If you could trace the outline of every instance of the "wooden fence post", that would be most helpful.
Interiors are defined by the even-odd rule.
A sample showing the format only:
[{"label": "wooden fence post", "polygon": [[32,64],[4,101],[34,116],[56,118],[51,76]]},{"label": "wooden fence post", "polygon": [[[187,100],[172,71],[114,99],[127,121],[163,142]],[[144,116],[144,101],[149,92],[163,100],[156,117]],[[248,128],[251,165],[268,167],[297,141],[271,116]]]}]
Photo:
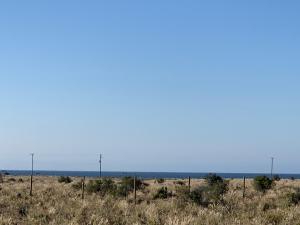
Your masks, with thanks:
[{"label": "wooden fence post", "polygon": [[191,177],[189,175],[188,179],[188,183],[189,193],[191,190]]},{"label": "wooden fence post", "polygon": [[34,153],[29,154],[31,155],[31,171],[30,186],[30,196],[34,195],[32,194],[33,184],[33,161]]},{"label": "wooden fence post", "polygon": [[85,185],[85,175],[82,180],[82,201],[84,199]]},{"label": "wooden fence post", "polygon": [[137,198],[136,193],[136,176],[134,176],[134,202],[136,205],[136,196]]},{"label": "wooden fence post", "polygon": [[245,198],[246,186],[246,178],[244,175],[243,180],[243,200]]}]

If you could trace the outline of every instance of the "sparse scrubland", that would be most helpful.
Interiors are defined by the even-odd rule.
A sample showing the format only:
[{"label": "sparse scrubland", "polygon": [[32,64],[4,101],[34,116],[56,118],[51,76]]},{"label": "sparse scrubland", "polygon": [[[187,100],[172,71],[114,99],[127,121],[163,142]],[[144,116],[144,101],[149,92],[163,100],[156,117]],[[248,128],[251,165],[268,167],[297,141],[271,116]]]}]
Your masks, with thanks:
[{"label": "sparse scrubland", "polygon": [[217,176],[211,175],[204,179],[192,179],[190,191],[187,180],[173,180],[169,179],[136,181],[137,193],[137,199],[135,205],[133,190],[133,179],[129,177],[121,179],[111,179],[105,178],[101,180],[86,179],[84,200],[82,199],[81,178],[34,177],[33,196],[29,196],[30,177],[19,177],[5,176],[0,186],[0,225],[42,225],[46,224],[61,225],[105,225],[136,225],[140,224],[159,225],[244,225],[300,225],[300,180],[277,180],[271,181],[264,177],[246,180],[246,187],[245,198],[243,198],[243,180],[238,179],[224,180]]}]

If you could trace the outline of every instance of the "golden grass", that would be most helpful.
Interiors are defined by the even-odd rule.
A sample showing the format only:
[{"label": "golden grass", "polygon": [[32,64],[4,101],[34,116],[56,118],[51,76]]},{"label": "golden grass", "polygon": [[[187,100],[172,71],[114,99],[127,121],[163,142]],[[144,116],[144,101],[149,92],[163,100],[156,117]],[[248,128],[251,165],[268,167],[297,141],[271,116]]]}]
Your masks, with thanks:
[{"label": "golden grass", "polygon": [[[71,184],[57,183],[57,177],[34,177],[34,185],[33,196],[29,197],[29,177],[22,177],[23,182],[18,181],[19,177],[14,177],[17,181],[9,181],[9,177],[4,177],[4,183],[0,184],[1,189],[0,194],[0,225],[42,225],[46,224],[59,225],[114,225],[140,225],[144,224],[155,225],[263,225],[300,225],[300,207],[297,205],[289,205],[286,198],[287,193],[292,192],[295,188],[300,187],[300,181],[283,180],[276,182],[276,186],[264,195],[255,191],[252,186],[252,180],[247,180],[246,198],[242,199],[242,180],[235,179],[230,181],[229,190],[224,197],[224,204],[211,205],[207,208],[196,205],[191,202],[181,202],[179,198],[174,197],[164,200],[158,199],[153,201],[153,195],[158,188],[163,186],[167,186],[169,190],[175,190],[174,180],[167,180],[162,184],[158,184],[151,180],[146,182],[150,184],[145,190],[138,192],[139,204],[134,205],[132,200],[133,196],[131,194],[127,199],[115,198],[110,196],[102,197],[96,194],[86,194],[85,199],[81,200],[81,191],[73,189]],[[202,184],[204,180],[192,180],[192,188]],[[73,183],[79,181],[81,178],[73,178]]]}]

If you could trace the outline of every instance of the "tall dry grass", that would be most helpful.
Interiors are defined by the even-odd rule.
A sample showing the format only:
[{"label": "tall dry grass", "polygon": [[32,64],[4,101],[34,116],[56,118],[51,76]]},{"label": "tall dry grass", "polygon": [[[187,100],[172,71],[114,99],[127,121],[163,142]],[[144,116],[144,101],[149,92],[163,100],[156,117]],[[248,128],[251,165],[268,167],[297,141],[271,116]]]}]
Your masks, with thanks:
[{"label": "tall dry grass", "polygon": [[[81,191],[72,188],[72,183],[68,184],[58,182],[56,177],[34,177],[34,184],[33,197],[29,196],[29,177],[22,177],[23,183],[18,177],[14,177],[15,180],[9,179],[12,177],[5,177],[0,189],[0,225],[42,225],[46,224],[59,225],[124,225],[140,225],[144,224],[155,225],[267,225],[300,225],[300,206],[288,202],[288,194],[294,192],[295,188],[300,187],[300,181],[282,180],[277,182],[275,187],[264,194],[258,192],[253,189],[251,180],[247,180],[246,198],[242,199],[242,180],[230,180],[229,185],[229,190],[224,196],[224,201],[219,204],[210,205],[207,207],[203,207],[175,196],[165,199],[153,199],[153,196],[157,189],[163,186],[167,186],[169,190],[176,191],[174,180],[167,180],[163,183],[159,184],[154,182],[154,180],[146,181],[150,185],[137,193],[138,201],[137,205],[133,205],[133,195],[129,195],[127,199],[109,196],[101,197],[96,194],[86,194],[84,200],[81,199]],[[192,188],[203,184],[204,180],[192,180]],[[73,178],[73,182],[78,182],[81,178]]]}]

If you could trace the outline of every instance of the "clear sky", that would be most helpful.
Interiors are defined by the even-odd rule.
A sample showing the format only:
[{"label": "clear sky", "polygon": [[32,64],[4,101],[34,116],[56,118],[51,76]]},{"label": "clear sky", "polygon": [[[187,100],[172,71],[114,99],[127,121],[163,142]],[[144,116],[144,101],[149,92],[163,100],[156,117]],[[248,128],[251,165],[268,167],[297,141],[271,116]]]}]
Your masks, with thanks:
[{"label": "clear sky", "polygon": [[30,152],[36,153],[36,169],[79,170],[97,170],[98,153],[104,153],[103,170],[143,171],[246,172],[268,172],[270,167],[270,157],[275,156],[275,171],[300,173],[300,29],[300,1],[253,0],[185,1],[164,0],[137,1],[77,1],[73,0],[17,1],[0,2],[0,169],[30,169]]}]

